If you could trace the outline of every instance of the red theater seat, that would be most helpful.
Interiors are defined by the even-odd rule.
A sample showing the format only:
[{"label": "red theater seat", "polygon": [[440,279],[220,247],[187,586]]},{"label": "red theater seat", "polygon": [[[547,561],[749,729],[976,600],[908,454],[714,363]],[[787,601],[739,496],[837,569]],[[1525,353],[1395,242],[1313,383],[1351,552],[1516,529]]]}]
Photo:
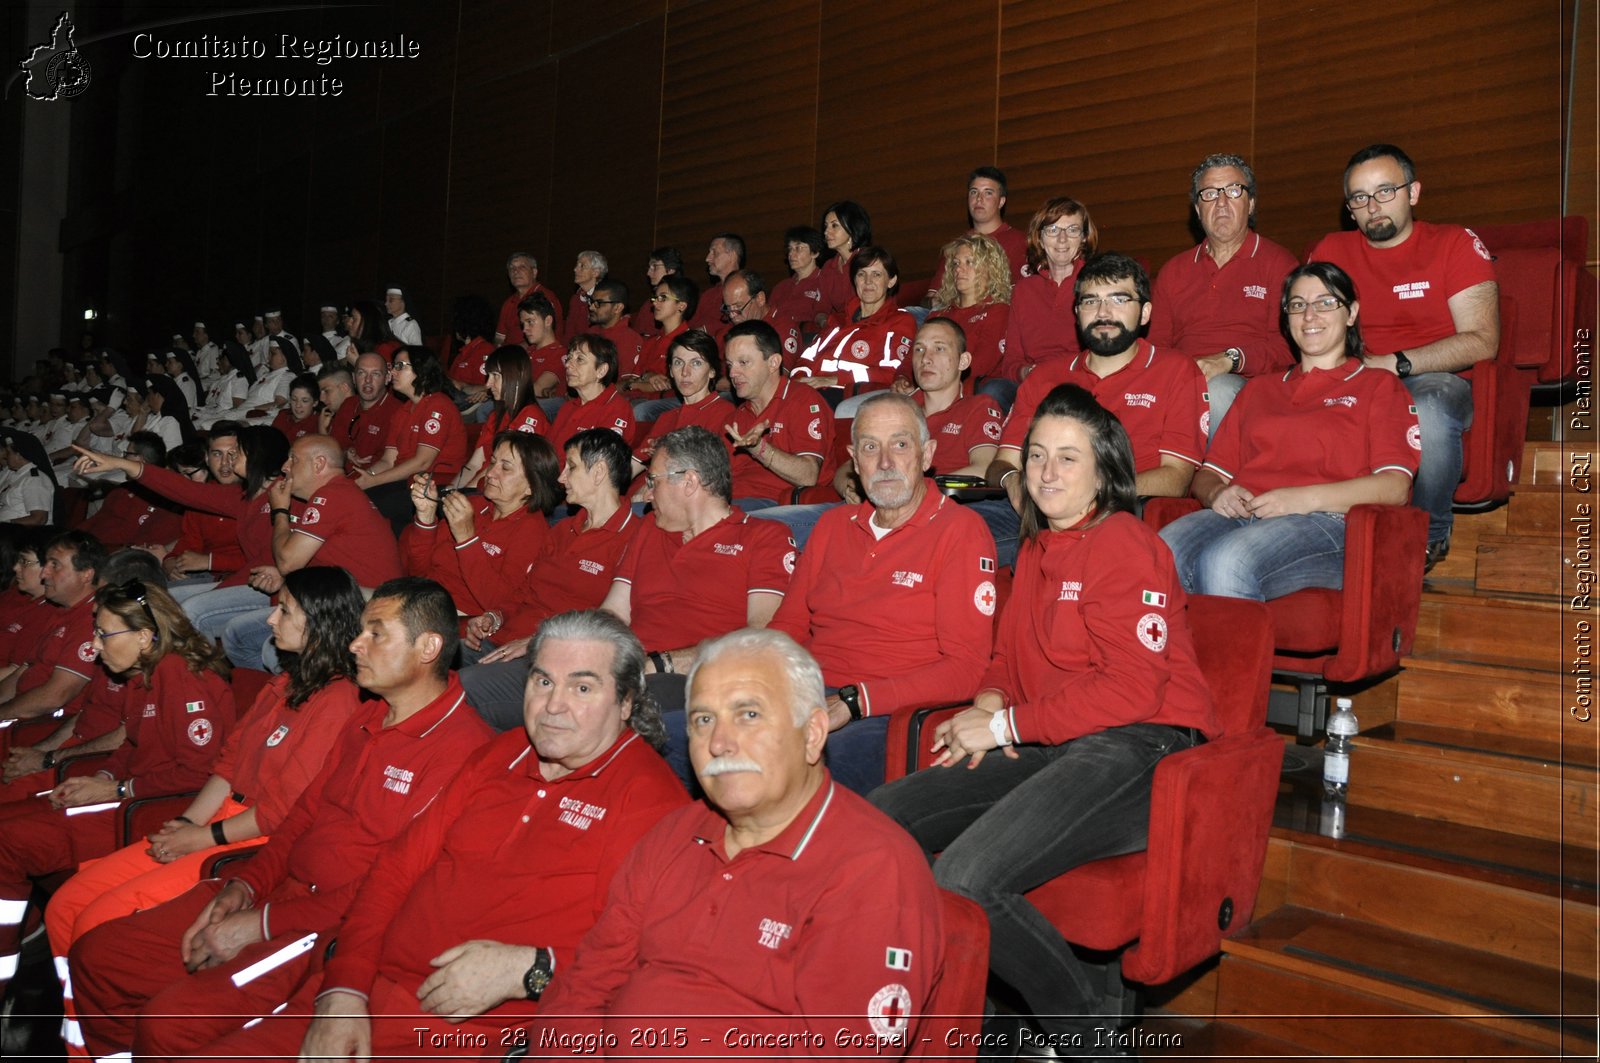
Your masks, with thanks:
[{"label": "red theater seat", "polygon": [[983,909],[965,897],[940,889],[944,930],[945,960],[942,978],[935,987],[924,1013],[930,1020],[924,1024],[924,1039],[909,1045],[906,1058],[968,1059],[976,1057],[979,1033],[984,1015],[987,980],[987,965],[981,958],[987,958],[989,947],[989,927]]}]

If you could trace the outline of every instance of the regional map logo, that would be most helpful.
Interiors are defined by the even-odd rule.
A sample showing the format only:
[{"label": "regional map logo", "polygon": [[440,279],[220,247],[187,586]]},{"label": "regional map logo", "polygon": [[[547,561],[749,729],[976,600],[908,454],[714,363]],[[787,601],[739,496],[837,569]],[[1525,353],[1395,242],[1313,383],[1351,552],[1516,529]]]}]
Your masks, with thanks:
[{"label": "regional map logo", "polygon": [[35,46],[28,58],[19,64],[26,75],[25,92],[33,99],[48,101],[71,98],[81,94],[90,84],[92,73],[91,65],[76,48],[74,38],[76,28],[68,12],[62,12],[55,23],[50,42]]}]

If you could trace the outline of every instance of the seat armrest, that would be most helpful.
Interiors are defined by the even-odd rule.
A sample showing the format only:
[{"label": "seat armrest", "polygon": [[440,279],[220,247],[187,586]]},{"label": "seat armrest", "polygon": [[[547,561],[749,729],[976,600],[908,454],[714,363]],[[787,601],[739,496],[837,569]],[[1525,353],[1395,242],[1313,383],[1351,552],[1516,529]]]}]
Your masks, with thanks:
[{"label": "seat armrest", "polygon": [[1143,519],[1151,528],[1158,531],[1175,520],[1190,513],[1196,512],[1203,508],[1197,500],[1191,497],[1180,498],[1162,497],[1150,497],[1143,507]]},{"label": "seat armrest", "polygon": [[940,723],[952,717],[970,702],[946,706],[935,706],[891,714],[886,739],[885,781],[889,782],[930,765],[933,758],[929,748],[933,729]]},{"label": "seat armrest", "polygon": [[1346,516],[1345,551],[1339,649],[1323,671],[1329,681],[1340,682],[1352,681],[1380,674],[1398,666],[1401,657],[1410,652],[1417,625],[1427,531],[1427,513],[1412,506],[1363,504],[1352,508]]},{"label": "seat armrest", "polygon": [[199,791],[185,793],[134,798],[124,803],[122,814],[120,844],[125,846],[139,842],[157,831],[168,821],[182,815]]}]

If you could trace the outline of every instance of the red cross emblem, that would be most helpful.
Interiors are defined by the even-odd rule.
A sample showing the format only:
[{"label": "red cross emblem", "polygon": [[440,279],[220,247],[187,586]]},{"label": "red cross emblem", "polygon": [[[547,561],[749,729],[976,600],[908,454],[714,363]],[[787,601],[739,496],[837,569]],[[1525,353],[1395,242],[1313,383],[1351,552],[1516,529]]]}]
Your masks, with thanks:
[{"label": "red cross emblem", "polygon": [[979,612],[986,616],[993,616],[996,606],[996,595],[995,588],[992,582],[986,580],[979,584],[974,593],[974,603]]},{"label": "red cross emblem", "polygon": [[1154,652],[1159,652],[1166,647],[1168,632],[1167,622],[1159,613],[1150,612],[1141,617],[1137,626],[1137,632],[1141,643]]}]

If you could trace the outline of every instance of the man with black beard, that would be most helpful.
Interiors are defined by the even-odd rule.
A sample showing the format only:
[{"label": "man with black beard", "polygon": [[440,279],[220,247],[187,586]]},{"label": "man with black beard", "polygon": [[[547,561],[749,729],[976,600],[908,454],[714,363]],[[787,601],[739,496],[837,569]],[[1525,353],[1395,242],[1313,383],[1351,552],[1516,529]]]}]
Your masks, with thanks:
[{"label": "man with black beard", "polygon": [[1006,488],[1009,502],[982,502],[976,506],[993,533],[1004,565],[1014,560],[1026,435],[1035,410],[1049,392],[1065,382],[1084,387],[1122,422],[1133,446],[1138,497],[1184,496],[1205,453],[1206,379],[1193,360],[1175,351],[1160,350],[1137,335],[1151,320],[1150,283],[1145,271],[1132,257],[1105,251],[1086,262],[1075,281],[1076,328],[1082,353],[1038,366],[1023,383],[1004,426],[999,451],[986,473],[989,484]]}]

